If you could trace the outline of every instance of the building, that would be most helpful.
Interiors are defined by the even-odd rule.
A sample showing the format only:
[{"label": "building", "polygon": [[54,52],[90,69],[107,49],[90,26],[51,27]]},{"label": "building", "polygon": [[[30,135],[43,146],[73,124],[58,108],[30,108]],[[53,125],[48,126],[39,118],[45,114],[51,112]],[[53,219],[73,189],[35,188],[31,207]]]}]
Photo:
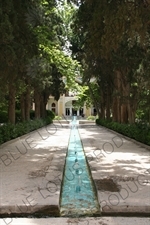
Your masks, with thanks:
[{"label": "building", "polygon": [[66,116],[70,116],[75,115],[83,117],[87,117],[91,115],[94,115],[95,111],[95,109],[94,107],[88,108],[84,105],[84,107],[77,110],[74,107],[74,102],[76,101],[76,97],[73,93],[69,92],[70,93],[66,96],[65,94],[61,95],[59,100],[58,101],[54,100],[54,97],[52,96],[50,96],[47,104],[47,109],[51,110],[57,115],[62,117],[62,115]]},{"label": "building", "polygon": [[[87,118],[87,117],[91,115],[95,115],[96,110],[95,109],[94,107],[88,108],[87,109],[85,104],[84,107],[79,109],[78,110],[74,108],[74,102],[77,100],[76,95],[77,93],[69,91],[68,93],[61,95],[59,100],[58,101],[54,100],[54,97],[52,96],[50,96],[47,104],[47,109],[52,110],[57,115],[62,117],[63,116],[70,116],[75,115]],[[76,82],[79,83],[81,83],[81,79],[80,78],[76,78]],[[64,82],[66,82],[65,79],[64,77]]]}]

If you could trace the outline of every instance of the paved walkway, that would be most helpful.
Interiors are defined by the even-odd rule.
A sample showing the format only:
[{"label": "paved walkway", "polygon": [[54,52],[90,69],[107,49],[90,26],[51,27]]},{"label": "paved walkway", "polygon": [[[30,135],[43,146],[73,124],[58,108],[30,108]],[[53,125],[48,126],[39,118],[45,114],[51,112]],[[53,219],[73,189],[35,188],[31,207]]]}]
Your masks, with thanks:
[{"label": "paved walkway", "polygon": [[[1,216],[14,215],[26,216],[31,214],[37,216],[59,216],[59,202],[62,178],[70,132],[70,127],[66,122],[65,126],[58,123],[55,125],[51,125],[33,132],[22,137],[6,143],[0,146],[0,212]],[[90,168],[92,177],[95,182],[98,197],[101,208],[102,216],[108,215],[113,216],[118,215],[123,216],[130,215],[135,216],[146,216],[150,214],[150,151],[126,139],[121,137],[105,128],[94,125],[92,123],[79,125],[79,131]],[[90,222],[89,224],[119,224],[138,224],[141,219],[132,218],[133,220],[129,218],[120,218],[123,222],[119,222],[119,218],[100,218],[99,223],[95,218],[91,218],[94,222]],[[10,224],[15,225],[20,223],[21,224],[58,224],[59,219],[54,222],[48,222],[55,220],[51,218],[38,223],[36,219],[14,219]],[[66,222],[68,219],[61,219],[61,224],[88,224],[86,221],[71,222]],[[149,218],[143,218],[141,224],[149,225]],[[3,220],[0,220],[0,224],[9,224]],[[28,220],[28,223],[23,221]]]},{"label": "paved walkway", "polygon": [[48,126],[48,127],[40,129],[29,134],[21,137],[16,140],[8,142],[1,146],[0,153],[0,183],[1,190],[0,193],[0,214],[30,214],[35,213],[49,214],[55,216],[59,216],[59,203],[60,191],[64,165],[70,131],[70,128],[58,128],[53,125]]},{"label": "paved walkway", "polygon": [[11,218],[4,219],[0,219],[0,225],[149,225],[150,223],[150,218],[140,218],[132,217],[134,218],[120,217],[108,217],[94,218],[90,218],[86,217],[88,218],[43,218],[39,219],[29,218],[31,219],[25,218],[20,218],[14,219],[16,218],[11,219]]},{"label": "paved walkway", "polygon": [[97,126],[93,126],[88,129],[85,127],[80,129],[80,133],[86,155],[88,160],[93,178],[95,182],[100,204],[102,208],[102,215],[115,215],[115,214],[119,215],[150,214],[150,151],[132,142],[105,128]]}]

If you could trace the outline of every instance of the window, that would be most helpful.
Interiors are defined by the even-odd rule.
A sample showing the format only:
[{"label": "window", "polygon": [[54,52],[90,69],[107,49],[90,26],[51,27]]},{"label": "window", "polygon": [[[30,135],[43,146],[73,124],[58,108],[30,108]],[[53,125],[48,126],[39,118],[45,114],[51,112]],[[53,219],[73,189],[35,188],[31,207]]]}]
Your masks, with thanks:
[{"label": "window", "polygon": [[56,104],[54,103],[52,103],[51,108],[51,109],[55,114],[56,110]]}]

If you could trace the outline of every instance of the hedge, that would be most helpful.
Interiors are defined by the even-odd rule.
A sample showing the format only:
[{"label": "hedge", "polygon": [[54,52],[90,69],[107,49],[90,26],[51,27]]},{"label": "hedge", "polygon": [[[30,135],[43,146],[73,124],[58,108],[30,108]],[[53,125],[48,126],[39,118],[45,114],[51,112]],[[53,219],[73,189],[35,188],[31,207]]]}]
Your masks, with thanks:
[{"label": "hedge", "polygon": [[132,124],[122,124],[115,122],[100,119],[96,119],[96,124],[104,126],[117,132],[129,137],[138,141],[145,144],[150,145],[150,126],[146,124],[142,123]]},{"label": "hedge", "polygon": [[3,123],[5,124],[0,125],[0,144],[1,144],[10,140],[18,137],[28,133],[42,127],[52,123],[52,119],[53,120],[55,116],[53,112],[49,111],[47,115],[49,115],[44,119],[38,119],[32,120],[21,122],[19,122],[15,124],[7,123]]},{"label": "hedge", "polygon": [[[5,111],[0,110],[0,123],[7,123],[8,121],[8,113],[9,112]],[[15,115],[16,113],[16,123],[20,122],[21,120],[21,112],[20,110],[16,110]],[[53,119],[54,119],[55,115],[52,111],[48,110],[46,110],[47,117],[49,117]],[[34,110],[30,110],[30,118],[31,120],[35,119],[35,112]]]}]

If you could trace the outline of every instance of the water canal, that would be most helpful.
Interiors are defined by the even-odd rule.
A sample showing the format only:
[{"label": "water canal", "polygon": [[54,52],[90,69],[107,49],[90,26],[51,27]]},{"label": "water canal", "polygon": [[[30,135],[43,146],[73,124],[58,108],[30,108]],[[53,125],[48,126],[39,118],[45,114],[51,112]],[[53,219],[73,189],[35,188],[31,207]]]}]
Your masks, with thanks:
[{"label": "water canal", "polygon": [[64,174],[62,189],[60,204],[60,210],[61,216],[82,216],[86,215],[90,216],[95,215],[99,215],[100,212],[97,197],[93,183],[86,160],[79,133],[77,123],[76,117],[74,117],[71,123],[71,130],[70,137],[66,159],[65,169]]}]

